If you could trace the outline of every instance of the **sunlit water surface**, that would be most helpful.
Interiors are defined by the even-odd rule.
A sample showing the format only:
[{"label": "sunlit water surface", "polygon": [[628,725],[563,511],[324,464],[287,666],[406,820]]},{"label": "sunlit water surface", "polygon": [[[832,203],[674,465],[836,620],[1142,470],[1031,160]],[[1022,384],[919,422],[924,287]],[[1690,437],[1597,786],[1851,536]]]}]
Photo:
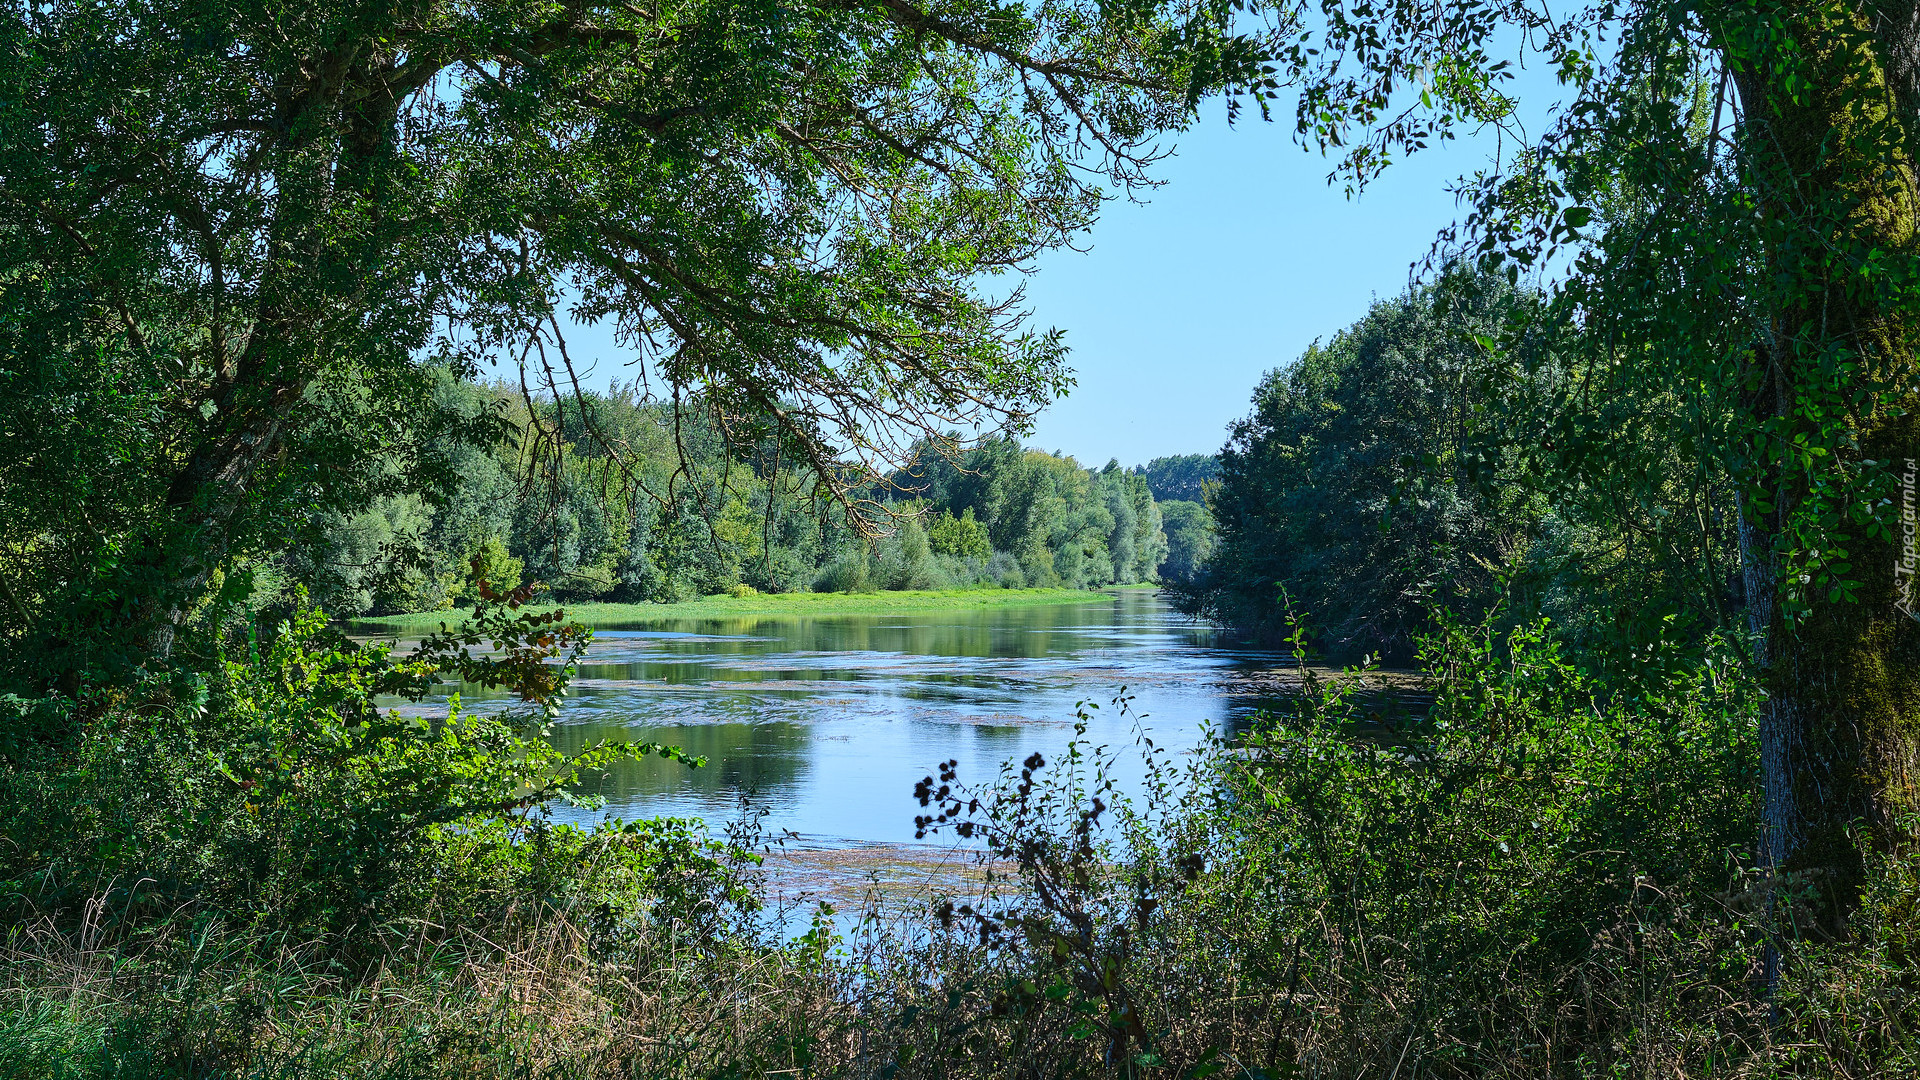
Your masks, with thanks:
[{"label": "sunlit water surface", "polygon": [[[1094,745],[1132,747],[1140,725],[1176,759],[1209,729],[1228,729],[1267,703],[1260,693],[1281,660],[1179,616],[1149,590],[1120,590],[1095,603],[896,614],[672,620],[635,628],[598,628],[551,735],[558,747],[574,752],[602,739],[654,741],[678,746],[707,760],[698,770],[655,758],[623,763],[584,790],[606,798],[603,810],[554,809],[558,819],[698,817],[715,824],[740,818],[745,805],[766,811],[763,826],[773,833],[793,832],[810,845],[910,842],[914,839],[914,784],[944,760],[957,759],[962,782],[990,781],[1003,764],[1039,752],[1053,761],[1072,738],[1077,708],[1090,703],[1087,737]],[[1111,701],[1125,690],[1134,717],[1123,717]],[[1131,784],[1138,776],[1137,755],[1119,771]],[[468,700],[478,708],[495,704],[469,690]]]}]

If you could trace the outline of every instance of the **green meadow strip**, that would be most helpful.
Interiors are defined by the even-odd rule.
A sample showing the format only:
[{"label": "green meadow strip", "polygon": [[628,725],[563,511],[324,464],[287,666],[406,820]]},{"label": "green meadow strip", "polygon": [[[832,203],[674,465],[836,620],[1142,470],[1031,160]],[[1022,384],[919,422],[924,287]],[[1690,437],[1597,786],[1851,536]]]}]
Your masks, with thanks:
[{"label": "green meadow strip", "polygon": [[[527,611],[542,613],[562,606],[570,619],[598,628],[628,627],[692,619],[746,617],[802,617],[887,614],[949,610],[1092,603],[1112,600],[1112,592],[1053,588],[892,591],[869,593],[809,593],[759,594],[742,597],[720,594],[680,603],[596,603],[528,606]],[[468,613],[463,607],[448,610],[353,620],[348,624],[351,631],[366,633],[423,633],[464,621]]]}]

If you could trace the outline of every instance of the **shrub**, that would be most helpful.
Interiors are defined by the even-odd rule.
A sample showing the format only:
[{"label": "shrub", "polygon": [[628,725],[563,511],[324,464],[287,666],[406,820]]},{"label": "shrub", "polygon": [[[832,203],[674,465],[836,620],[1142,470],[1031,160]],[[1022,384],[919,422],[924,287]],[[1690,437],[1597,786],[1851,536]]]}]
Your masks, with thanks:
[{"label": "shrub", "polygon": [[862,593],[876,591],[869,561],[864,552],[856,552],[834,561],[826,566],[817,577],[814,586],[816,592]]},{"label": "shrub", "polygon": [[[545,824],[541,807],[569,795],[575,778],[618,757],[655,753],[679,759],[679,751],[654,744],[600,744],[567,758],[539,736],[571,670],[567,665],[585,644],[586,631],[560,624],[560,615],[517,615],[507,605],[489,604],[463,629],[431,636],[407,659],[396,659],[385,645],[357,645],[329,628],[323,615],[307,610],[211,673],[160,677],[90,698],[69,744],[13,745],[0,764],[0,812],[9,823],[7,844],[0,846],[0,905],[66,920],[91,906],[128,922],[185,910],[315,933],[368,925],[467,889],[473,900],[506,878],[548,875],[602,847],[649,833],[587,833]],[[379,704],[386,695],[418,701],[444,676],[517,691],[527,708],[480,714],[463,709],[456,694],[443,710],[396,709]],[[59,714],[50,704],[13,702],[21,717]],[[488,656],[467,651],[485,638],[494,648]]]},{"label": "shrub", "polygon": [[[742,870],[754,859],[735,842],[711,839],[699,823],[667,819],[581,828],[551,822],[544,808],[568,800],[578,776],[620,757],[651,753],[682,760],[679,750],[653,744],[600,744],[568,757],[541,738],[587,633],[554,615],[516,614],[525,591],[504,597],[491,593],[462,628],[432,635],[407,657],[340,637],[317,611],[304,611],[206,673],[158,677],[72,702],[6,700],[8,741],[0,747],[0,902],[10,915],[0,979],[0,1077],[471,1076],[490,1064],[509,1069],[561,1006],[581,1006],[606,963],[721,954],[757,903]],[[418,702],[442,679],[515,691],[522,707],[488,713],[465,710],[455,695],[444,708],[388,707],[393,698]],[[538,1009],[499,1008],[498,992]],[[691,996],[712,980],[673,982]]]},{"label": "shrub", "polygon": [[1633,673],[1603,681],[1565,655],[1543,623],[1502,635],[1442,618],[1420,647],[1433,706],[1410,714],[1393,705],[1391,686],[1365,669],[1328,680],[1301,664],[1299,697],[1254,721],[1237,743],[1214,742],[1178,777],[1144,733],[1145,799],[1120,798],[1118,753],[1077,743],[1060,763],[1034,757],[984,791],[963,789],[950,767],[923,782],[923,828],[981,836],[1021,883],[993,905],[950,908],[1022,974],[1001,988],[994,1014],[1008,1044],[1076,1037],[1086,1049],[1077,1067],[1202,1075],[1225,1063],[1258,1076],[1679,1076],[1728,1058],[1766,1061],[1766,1006],[1753,995],[1759,953],[1745,861],[1757,821],[1756,689],[1728,646],[1690,653],[1656,640],[1634,656]]},{"label": "shrub", "polygon": [[[1744,889],[1757,817],[1756,689],[1731,649],[1717,643],[1701,655],[1654,641],[1637,652],[1632,675],[1603,682],[1564,656],[1545,624],[1526,625],[1501,638],[1486,626],[1464,627],[1443,617],[1420,651],[1437,697],[1426,716],[1371,718],[1349,683],[1308,695],[1301,708],[1259,724],[1223,776],[1232,803],[1223,820],[1237,844],[1207,888],[1212,911],[1241,913],[1235,924],[1270,971],[1282,954],[1320,1001],[1337,1001],[1345,1023],[1309,1023],[1296,1041],[1295,1059],[1384,1060],[1409,1053],[1427,1071],[1465,1075],[1576,1075],[1624,1068],[1646,1076],[1687,1069],[1700,1044],[1656,1014],[1661,1007],[1684,1017],[1688,999],[1746,1000],[1756,953],[1718,899]],[[1710,1024],[1729,1017],[1694,1012]]]},{"label": "shrub", "polygon": [[987,565],[986,572],[1001,588],[1018,589],[1027,587],[1027,579],[1024,569],[1016,558],[1004,552],[994,553]]},{"label": "shrub", "polygon": [[993,554],[989,535],[985,525],[975,520],[973,507],[966,507],[957,519],[950,510],[943,509],[927,530],[930,547],[934,553],[964,559],[989,559]]}]

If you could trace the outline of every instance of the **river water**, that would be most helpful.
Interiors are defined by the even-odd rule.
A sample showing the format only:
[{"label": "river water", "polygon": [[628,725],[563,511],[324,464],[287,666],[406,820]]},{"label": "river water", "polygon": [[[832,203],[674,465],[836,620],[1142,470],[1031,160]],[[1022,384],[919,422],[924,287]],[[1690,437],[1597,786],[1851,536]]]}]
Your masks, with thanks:
[{"label": "river water", "polygon": [[[963,781],[988,781],[1004,762],[1039,752],[1051,759],[1071,740],[1077,707],[1090,702],[1087,738],[1100,745],[1131,746],[1139,723],[1175,754],[1196,744],[1208,728],[1231,728],[1268,702],[1280,658],[1237,646],[1218,631],[1182,618],[1149,590],[1118,590],[1097,603],[950,610],[918,614],[668,620],[637,627],[598,628],[551,736],[560,748],[574,752],[602,739],[639,739],[676,745],[708,761],[702,769],[653,758],[620,764],[585,790],[606,797],[603,811],[556,808],[558,818],[696,816],[716,825],[740,817],[744,806],[765,811],[765,829],[821,847],[912,842],[915,782],[947,759],[957,759]],[[1125,691],[1135,718],[1119,715],[1111,700]]]}]

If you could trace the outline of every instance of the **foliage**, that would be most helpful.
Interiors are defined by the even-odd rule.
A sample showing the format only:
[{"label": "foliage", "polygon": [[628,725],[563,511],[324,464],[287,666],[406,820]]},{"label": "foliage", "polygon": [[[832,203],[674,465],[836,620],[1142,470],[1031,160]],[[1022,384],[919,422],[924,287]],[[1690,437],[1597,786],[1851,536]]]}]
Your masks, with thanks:
[{"label": "foliage", "polygon": [[974,1006],[1003,1052],[1059,1054],[1065,1072],[1086,1075],[1210,1075],[1218,1064],[1254,1075],[1612,1076],[1797,1075],[1806,1067],[1891,1077],[1916,1058],[1903,1016],[1900,902],[1911,872],[1900,859],[1884,865],[1879,897],[1858,923],[1863,952],[1806,947],[1781,991],[1804,1020],[1774,1031],[1766,1003],[1748,993],[1760,969],[1767,890],[1748,865],[1758,800],[1757,686],[1736,651],[1718,643],[1703,651],[1677,636],[1645,643],[1624,672],[1598,672],[1573,661],[1545,623],[1510,630],[1440,619],[1420,647],[1436,699],[1425,714],[1397,711],[1375,675],[1361,670],[1328,677],[1305,665],[1305,633],[1293,632],[1302,695],[1180,771],[1141,733],[1146,779],[1137,798],[1121,797],[1122,752],[1076,742],[1060,762],[1031,758],[983,789],[961,785],[950,764],[921,782],[922,827],[984,838],[1020,888],[938,911],[997,951],[1013,969]]},{"label": "foliage", "polygon": [[[1084,590],[990,589],[971,587],[940,590],[878,591],[854,595],[832,592],[812,592],[734,596],[730,593],[667,605],[647,604],[585,604],[566,607],[569,617],[597,628],[640,628],[657,624],[660,620],[699,619],[725,620],[746,633],[760,621],[829,615],[928,612],[959,608],[976,609],[995,607],[1111,602],[1109,594]],[[407,637],[435,629],[448,616],[434,612],[353,621],[355,631]]]},{"label": "foliage", "polygon": [[[15,917],[0,1000],[0,1069],[97,1075],[1145,1075],[1625,1076],[1912,1073],[1916,695],[1920,640],[1896,517],[1920,418],[1914,351],[1920,79],[1909,12],[1848,4],[1283,3],[633,7],[617,5],[257,9],[56,3],[11,12],[0,52],[0,251],[0,678],[0,899]],[[1176,775],[1146,735],[1143,795],[1121,799],[1116,754],[1080,744],[968,790],[949,761],[920,787],[921,827],[983,842],[1003,888],[945,906],[927,937],[846,943],[825,911],[793,942],[752,924],[741,850],[683,822],[556,828],[540,812],[582,773],[640,745],[562,755],[541,739],[582,638],[558,616],[520,611],[538,582],[563,600],[1153,581],[1165,562],[1189,609],[1287,638],[1299,660],[1300,695]],[[1520,149],[1464,186],[1470,218],[1435,249],[1442,274],[1266,379],[1221,456],[1094,470],[1018,442],[1033,411],[1069,386],[1060,336],[1027,330],[1019,291],[986,286],[1086,228],[1110,184],[1126,192],[1204,92],[1237,85],[1264,111],[1286,79],[1300,85],[1295,127],[1359,187],[1401,153],[1489,124]],[[344,611],[477,608],[404,660],[329,632],[300,589]],[[608,324],[664,395],[582,393],[563,315]],[[1406,713],[1371,669],[1327,680],[1304,664],[1307,647],[1415,659],[1432,706]],[[518,689],[528,710],[497,715],[385,707],[448,678]],[[1567,101],[1529,138],[1503,49],[1547,62]],[[471,381],[503,358],[522,375],[511,391]],[[1314,637],[1291,618],[1295,595],[1326,621]]]},{"label": "foliage", "polygon": [[1154,458],[1145,465],[1135,467],[1134,472],[1144,477],[1155,499],[1162,502],[1177,501],[1200,503],[1205,501],[1207,483],[1219,476],[1219,461],[1217,455],[1188,454]]},{"label": "foliage", "polygon": [[[1920,702],[1900,675],[1920,659],[1900,492],[1920,429],[1920,232],[1914,228],[1920,173],[1920,79],[1906,14],[1865,3],[1788,4],[1759,0],[1662,5],[1597,2],[1565,8],[1524,0],[1468,1],[1435,6],[1352,7],[1281,3],[1268,10],[1293,33],[1279,64],[1300,87],[1295,130],[1324,149],[1342,148],[1337,169],[1360,186],[1395,158],[1467,129],[1498,127],[1504,156],[1461,186],[1470,213],[1437,254],[1474,258],[1482,269],[1549,273],[1552,321],[1581,330],[1579,378],[1562,385],[1539,444],[1549,471],[1618,483],[1618,501],[1659,500],[1678,483],[1704,493],[1730,480],[1747,622],[1767,695],[1765,862],[1787,874],[1825,882],[1821,934],[1843,933],[1876,850],[1906,850],[1919,839],[1920,797],[1886,762],[1913,758]],[[1555,72],[1561,101],[1522,101],[1513,91],[1518,72],[1538,63]],[[1662,468],[1672,447],[1690,477]]]},{"label": "foliage", "polygon": [[1163,579],[1177,585],[1193,585],[1213,552],[1216,541],[1216,526],[1213,516],[1204,504],[1176,500],[1159,502],[1169,554],[1159,570]]},{"label": "foliage", "polygon": [[1546,508],[1530,490],[1515,453],[1497,443],[1484,388],[1499,377],[1499,366],[1474,340],[1521,316],[1529,301],[1497,279],[1461,275],[1376,305],[1365,318],[1323,347],[1315,344],[1296,364],[1269,372],[1254,393],[1254,414],[1232,425],[1210,504],[1219,538],[1202,575],[1183,590],[1185,607],[1273,637],[1285,631],[1286,615],[1275,583],[1321,619],[1321,647],[1346,657],[1378,652],[1406,661],[1430,603],[1466,606],[1486,600],[1496,569],[1527,553],[1539,534]]},{"label": "foliage", "polygon": [[[1181,606],[1274,638],[1283,633],[1288,617],[1278,585],[1325,621],[1315,645],[1341,657],[1376,653],[1406,663],[1430,603],[1471,615],[1502,591],[1525,613],[1550,615],[1568,642],[1606,655],[1672,623],[1698,641],[1723,629],[1745,596],[1737,584],[1736,508],[1730,475],[1693,455],[1698,447],[1667,419],[1680,406],[1663,387],[1621,388],[1611,405],[1635,443],[1633,462],[1571,471],[1559,467],[1538,434],[1564,418],[1566,389],[1594,377],[1583,335],[1550,323],[1538,295],[1512,289],[1497,277],[1457,272],[1378,305],[1361,321],[1262,380],[1251,416],[1233,425],[1209,508],[1221,517],[1202,571],[1172,579]],[[1495,333],[1526,346],[1490,351]]]},{"label": "foliage", "polygon": [[[1715,899],[1741,890],[1757,806],[1756,690],[1734,651],[1718,645],[1702,655],[1673,640],[1647,641],[1628,672],[1602,679],[1568,661],[1544,624],[1523,625],[1505,636],[1444,620],[1422,644],[1422,668],[1436,676],[1435,701],[1426,717],[1387,718],[1376,738],[1359,734],[1366,712],[1351,683],[1319,692],[1309,679],[1307,707],[1251,731],[1244,760],[1228,769],[1234,821],[1261,839],[1243,847],[1257,863],[1226,868],[1212,901],[1237,911],[1258,895],[1234,887],[1237,878],[1283,898],[1257,932],[1274,964],[1291,943],[1302,982],[1348,1002],[1365,1023],[1401,1026],[1400,1040],[1437,1071],[1466,1074],[1606,1070],[1635,1036],[1667,1037],[1617,1000],[1632,978],[1651,979],[1673,1006],[1698,993],[1691,979],[1740,997],[1753,975],[1754,952]],[[1622,934],[1660,935],[1669,945],[1632,967]],[[1339,948],[1320,919],[1369,941],[1367,956]],[[1384,1029],[1322,1050],[1365,1056]]]},{"label": "foliage", "polygon": [[990,439],[955,459],[935,444],[924,445],[909,466],[890,479],[893,485],[935,512],[979,524],[993,552],[1010,556],[1018,565],[1018,580],[1002,576],[1002,584],[1070,588],[1155,581],[1168,550],[1160,510],[1143,480],[1112,462],[1097,472],[1080,467],[1074,459],[1023,448],[1014,439]]},{"label": "foliage", "polygon": [[[1360,186],[1394,161],[1464,127],[1492,125],[1517,136],[1510,156],[1464,184],[1471,215],[1447,237],[1486,266],[1518,273],[1561,263],[1553,299],[1559,318],[1583,327],[1596,364],[1566,392],[1545,449],[1565,468],[1629,469],[1641,447],[1622,430],[1662,428],[1740,479],[1744,511],[1776,537],[1780,603],[1804,615],[1811,599],[1839,600],[1857,591],[1848,543],[1885,538],[1888,475],[1862,441],[1910,412],[1912,344],[1904,334],[1914,297],[1910,228],[1899,223],[1912,169],[1919,70],[1903,58],[1903,30],[1847,3],[1803,9],[1746,0],[1675,7],[1593,4],[1553,14],[1527,0],[1444,6],[1430,14],[1394,9],[1313,27],[1286,54],[1285,65],[1302,86],[1296,131],[1306,140],[1345,148],[1337,168]],[[1540,137],[1526,137],[1512,56],[1543,59],[1565,88]],[[1665,407],[1649,415],[1638,406],[1666,388]],[[1433,73],[1410,87],[1404,71]]]},{"label": "foliage", "polygon": [[[418,516],[401,530],[381,504],[352,517],[319,515],[303,541],[263,564],[276,570],[275,582],[310,582],[317,598],[345,616],[382,615],[447,608],[471,595],[472,559],[481,556],[485,574],[537,581],[559,602],[675,602],[745,586],[767,593],[1008,587],[1053,581],[1068,588],[1152,580],[1166,550],[1157,506],[1139,479],[1111,469],[1075,480],[1070,461],[1029,522],[1001,536],[1002,549],[973,506],[935,500],[876,500],[865,524],[840,503],[823,499],[813,470],[784,460],[770,444],[744,448],[729,444],[710,417],[640,400],[629,387],[526,409],[501,390],[455,382],[444,393],[465,412],[496,411],[511,424],[512,437],[484,448],[451,444],[438,451],[462,461],[462,479],[436,506],[407,502]],[[998,452],[961,458],[986,462],[988,484],[1008,488],[1001,464],[1020,470],[1029,460]],[[553,456],[544,469],[559,482],[527,482],[535,453]]]},{"label": "foliage", "polygon": [[[1018,291],[984,286],[1085,229],[1107,193],[1143,185],[1158,133],[1181,126],[1211,88],[1260,78],[1255,52],[1228,31],[1226,10],[1207,4],[739,8],[724,4],[647,10],[611,3],[353,8],[61,3],[11,10],[0,27],[4,260],[0,262],[0,412],[5,490],[0,570],[41,681],[96,668],[117,679],[160,654],[231,559],[275,552],[309,506],[359,515],[375,496],[434,490],[447,468],[388,470],[385,459],[457,419],[430,408],[435,368],[466,376],[503,360],[538,397],[574,392],[587,359],[568,350],[563,321],[604,324],[668,400],[702,400],[740,445],[772,444],[833,489],[870,481],[895,448],[950,425],[1013,430],[1069,385],[1060,335],[1028,327]],[[564,544],[546,576],[571,570]]]},{"label": "foliage", "polygon": [[100,902],[9,941],[0,981],[0,1074],[160,1077],[213,1073],[313,1077],[830,1075],[873,1078],[1070,1077],[1391,1075],[1659,1078],[1716,1075],[1902,1075],[1918,1059],[1907,1025],[1913,867],[1899,857],[1882,860],[1852,947],[1797,945],[1781,992],[1783,1026],[1752,993],[1769,905],[1748,866],[1755,805],[1757,687],[1735,651],[1674,635],[1649,641],[1612,671],[1585,667],[1539,622],[1508,631],[1441,618],[1420,644],[1434,705],[1422,714],[1394,709],[1376,673],[1324,674],[1301,663],[1299,697],[1179,766],[1142,730],[1136,749],[1088,746],[1089,703],[1064,755],[1009,764],[996,782],[969,788],[949,761],[920,784],[923,829],[963,834],[991,855],[985,891],[937,902],[923,930],[873,911],[848,924],[821,910],[798,937],[747,917],[727,851],[671,822],[586,833],[529,824],[513,843],[485,830],[460,834],[412,892],[391,892],[383,922],[356,937],[283,932],[285,909],[256,909],[250,921],[176,919],[142,925]]},{"label": "foliage", "polygon": [[928,530],[930,544],[934,553],[960,558],[989,558],[993,552],[985,526],[978,522],[971,507],[965,507],[957,518],[949,509],[942,509],[938,517]]},{"label": "foliage", "polygon": [[[658,834],[659,826],[589,835],[542,824],[540,807],[569,795],[576,778],[618,757],[651,753],[678,759],[678,750],[648,743],[597,745],[567,757],[540,738],[587,634],[555,613],[532,615],[484,601],[461,630],[430,635],[405,659],[345,640],[314,611],[303,611],[209,675],[157,679],[77,706],[77,739],[10,742],[0,778],[10,841],[0,861],[0,900],[15,917],[38,910],[64,921],[108,903],[116,920],[131,924],[182,912],[268,923],[300,934],[340,931],[417,911],[427,890],[450,903],[464,886],[481,903],[489,875],[529,874],[594,848]],[[385,694],[418,701],[448,676],[464,684],[510,688],[534,711],[477,715],[462,708],[456,693],[444,710],[382,708]]]}]

